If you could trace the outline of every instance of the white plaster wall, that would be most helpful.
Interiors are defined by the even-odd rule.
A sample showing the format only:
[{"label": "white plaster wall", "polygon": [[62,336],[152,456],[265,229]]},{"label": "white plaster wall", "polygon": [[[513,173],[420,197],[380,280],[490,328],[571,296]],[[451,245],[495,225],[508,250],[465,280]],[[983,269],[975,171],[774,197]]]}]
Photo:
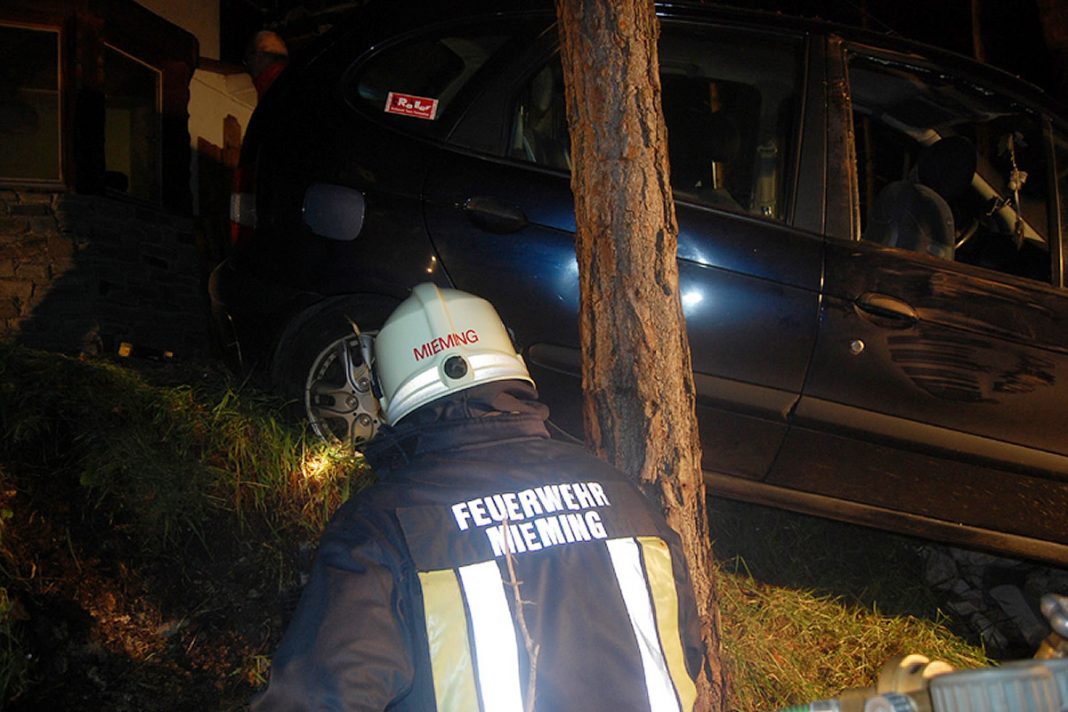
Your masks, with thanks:
[{"label": "white plaster wall", "polygon": [[244,132],[256,103],[256,92],[248,75],[244,73],[225,75],[198,69],[194,74],[190,83],[189,131],[195,149],[197,137],[202,137],[216,146],[223,146],[223,121],[228,114],[235,116]]},{"label": "white plaster wall", "polygon": [[190,82],[190,94],[188,127],[193,150],[190,171],[190,177],[194,214],[200,215],[199,166],[197,152],[198,139],[202,138],[216,146],[223,147],[223,122],[228,114],[237,118],[243,137],[257,99],[256,91],[248,74],[244,73],[226,75],[197,69]]},{"label": "white plaster wall", "polygon": [[[200,214],[196,149],[200,137],[220,148],[223,144],[223,121],[228,114],[237,118],[243,135],[257,100],[256,92],[249,76],[243,72],[226,74],[197,68],[191,79],[188,128],[192,147],[194,152],[191,165],[191,184],[195,214]],[[220,53],[219,0],[136,0],[143,6],[163,18],[194,34],[198,38],[200,57],[217,60]]]}]

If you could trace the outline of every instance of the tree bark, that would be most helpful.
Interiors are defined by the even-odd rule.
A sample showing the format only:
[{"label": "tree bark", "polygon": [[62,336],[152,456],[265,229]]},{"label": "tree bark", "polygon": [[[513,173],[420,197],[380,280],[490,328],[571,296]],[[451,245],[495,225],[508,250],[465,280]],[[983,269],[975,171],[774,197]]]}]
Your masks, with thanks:
[{"label": "tree bark", "polygon": [[1068,102],[1068,7],[1060,0],[1037,0],[1045,43],[1051,54],[1054,62],[1057,86],[1055,87],[1057,96],[1062,102]]},{"label": "tree bark", "polygon": [[719,626],[705,488],[701,470],[691,359],[678,287],[677,226],[669,176],[666,130],[662,112],[657,47],[659,29],[652,0],[556,0],[570,137],[577,231],[576,244],[580,285],[580,333],[583,351],[584,416],[587,436],[596,453],[658,494],[669,524],[680,534],[701,616],[705,658],[698,684],[697,710],[725,710],[728,680],[720,659]]},{"label": "tree bark", "polygon": [[983,21],[982,4],[981,0],[971,0],[970,5],[970,13],[973,57],[978,61],[985,63],[986,57],[985,44],[983,38]]}]

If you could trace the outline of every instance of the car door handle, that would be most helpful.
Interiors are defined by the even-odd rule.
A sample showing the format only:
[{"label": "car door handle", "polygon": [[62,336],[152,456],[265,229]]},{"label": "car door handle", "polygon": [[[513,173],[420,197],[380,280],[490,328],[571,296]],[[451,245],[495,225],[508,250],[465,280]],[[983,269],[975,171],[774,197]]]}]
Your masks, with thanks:
[{"label": "car door handle", "polygon": [[907,323],[902,325],[909,325],[919,320],[919,316],[913,308],[907,303],[894,297],[878,293],[868,292],[859,296],[854,303],[861,310],[873,316],[896,320]]},{"label": "car door handle", "polygon": [[463,210],[471,222],[481,228],[491,232],[505,234],[515,232],[526,227],[529,223],[524,212],[514,205],[492,197],[478,196],[467,199],[463,206]]}]

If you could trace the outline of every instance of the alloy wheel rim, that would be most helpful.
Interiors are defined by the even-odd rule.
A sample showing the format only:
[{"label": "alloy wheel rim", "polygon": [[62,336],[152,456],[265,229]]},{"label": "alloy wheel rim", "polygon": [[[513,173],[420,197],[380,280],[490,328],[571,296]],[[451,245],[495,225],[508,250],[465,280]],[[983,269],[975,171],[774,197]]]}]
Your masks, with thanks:
[{"label": "alloy wheel rim", "polygon": [[370,372],[361,355],[358,338],[354,335],[336,340],[325,347],[312,362],[304,388],[304,406],[309,425],[317,436],[325,440],[358,444],[371,439],[379,426],[379,403],[372,393]]}]

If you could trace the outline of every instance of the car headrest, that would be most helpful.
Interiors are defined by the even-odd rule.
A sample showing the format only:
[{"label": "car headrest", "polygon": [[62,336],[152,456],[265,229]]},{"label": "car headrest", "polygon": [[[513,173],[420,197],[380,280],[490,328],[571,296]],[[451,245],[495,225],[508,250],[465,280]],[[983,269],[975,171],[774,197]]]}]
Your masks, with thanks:
[{"label": "car headrest", "polygon": [[976,169],[977,157],[973,145],[967,138],[960,136],[949,136],[939,140],[922,151],[917,161],[917,178],[919,182],[933,190],[948,201],[952,201],[964,194],[970,186]]}]

